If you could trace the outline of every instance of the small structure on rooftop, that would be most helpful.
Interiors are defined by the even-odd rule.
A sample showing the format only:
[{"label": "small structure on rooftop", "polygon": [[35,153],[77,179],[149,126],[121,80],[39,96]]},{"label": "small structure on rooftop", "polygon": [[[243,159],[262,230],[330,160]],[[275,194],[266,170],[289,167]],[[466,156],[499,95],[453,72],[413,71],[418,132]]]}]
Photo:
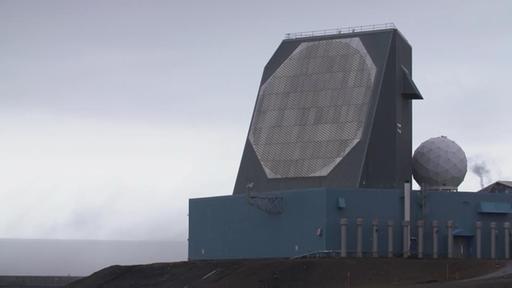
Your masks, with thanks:
[{"label": "small structure on rooftop", "polygon": [[496,182],[487,186],[483,188],[479,191],[478,192],[488,193],[507,194],[512,194],[512,181],[496,181]]}]

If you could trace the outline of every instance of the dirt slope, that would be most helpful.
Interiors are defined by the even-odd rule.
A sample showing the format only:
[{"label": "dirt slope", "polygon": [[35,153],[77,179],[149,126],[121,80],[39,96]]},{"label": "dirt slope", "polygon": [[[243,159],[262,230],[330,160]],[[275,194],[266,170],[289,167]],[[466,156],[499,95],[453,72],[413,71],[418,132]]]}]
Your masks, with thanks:
[{"label": "dirt slope", "polygon": [[512,287],[512,280],[507,278],[508,273],[503,273],[489,279],[483,279],[476,281],[461,281],[495,272],[501,270],[512,269],[505,261],[449,260],[386,259],[284,259],[278,260],[216,261],[198,261],[129,266],[111,266],[79,280],[67,286],[73,288],[83,288],[102,287],[106,288],[129,287],[164,287],[168,288],[175,287],[183,288],[220,287],[224,288],[231,287],[263,288],[268,287],[382,287],[409,287],[413,286],[438,287]]}]

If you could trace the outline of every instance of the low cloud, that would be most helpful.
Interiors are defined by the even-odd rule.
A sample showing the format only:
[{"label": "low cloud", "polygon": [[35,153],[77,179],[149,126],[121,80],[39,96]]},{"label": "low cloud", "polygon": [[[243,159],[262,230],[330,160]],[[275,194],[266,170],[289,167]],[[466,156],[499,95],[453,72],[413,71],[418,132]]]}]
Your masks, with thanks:
[{"label": "low cloud", "polygon": [[97,120],[93,121],[39,116],[36,121],[19,118],[12,126],[0,131],[0,135],[3,140],[0,144],[0,167],[2,199],[0,203],[0,238],[37,238],[155,240],[162,239],[185,240],[187,236],[187,214],[189,198],[226,194],[230,194],[242,148],[243,134],[235,127],[188,127],[135,125],[127,123],[103,123]]}]

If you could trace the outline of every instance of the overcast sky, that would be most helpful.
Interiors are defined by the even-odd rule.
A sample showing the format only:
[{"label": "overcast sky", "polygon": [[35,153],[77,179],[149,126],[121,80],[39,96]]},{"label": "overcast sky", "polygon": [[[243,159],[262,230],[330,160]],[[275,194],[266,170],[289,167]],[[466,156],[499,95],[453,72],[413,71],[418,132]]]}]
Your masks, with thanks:
[{"label": "overcast sky", "polygon": [[[492,170],[485,184],[500,179],[512,179],[512,133],[510,111],[512,100],[509,87],[512,63],[512,1],[161,1],[46,1],[0,0],[0,238],[164,239],[183,240],[187,237],[188,198],[231,194],[263,68],[286,33],[346,26],[394,22],[413,47],[413,77],[426,100],[414,102],[414,148],[430,137],[446,135],[463,147],[471,163],[485,161]],[[479,189],[479,179],[469,171],[461,190]]]}]

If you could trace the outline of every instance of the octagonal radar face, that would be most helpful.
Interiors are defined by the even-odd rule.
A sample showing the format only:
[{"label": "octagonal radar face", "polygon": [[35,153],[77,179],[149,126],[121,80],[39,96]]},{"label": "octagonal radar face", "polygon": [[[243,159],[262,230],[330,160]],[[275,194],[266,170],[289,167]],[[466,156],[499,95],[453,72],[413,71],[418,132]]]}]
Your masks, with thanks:
[{"label": "octagonal radar face", "polygon": [[453,141],[444,136],[432,138],[422,143],[415,151],[413,157],[413,175],[415,180],[423,189],[430,190],[456,190],[464,179],[467,171],[467,158],[462,148]]},{"label": "octagonal radar face", "polygon": [[366,119],[376,71],[376,67],[359,38],[349,38],[306,42],[300,44],[296,49],[261,87],[249,135],[249,139],[268,177],[277,178],[326,176],[333,168],[356,144],[361,138]]}]

